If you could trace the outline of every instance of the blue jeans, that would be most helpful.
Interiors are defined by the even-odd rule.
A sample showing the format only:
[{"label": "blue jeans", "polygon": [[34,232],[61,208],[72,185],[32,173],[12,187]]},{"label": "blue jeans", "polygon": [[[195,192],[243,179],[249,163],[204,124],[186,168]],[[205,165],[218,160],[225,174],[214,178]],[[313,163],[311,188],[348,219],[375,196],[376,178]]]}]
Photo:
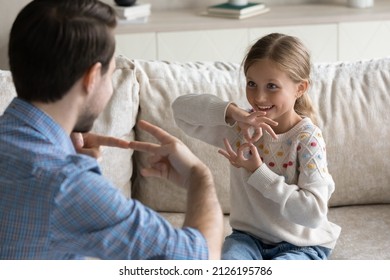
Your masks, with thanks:
[{"label": "blue jeans", "polygon": [[319,246],[315,246],[299,247],[286,242],[283,242],[273,245],[264,244],[261,240],[251,235],[234,229],[232,234],[226,237],[223,246],[221,259],[226,260],[326,260],[329,256],[331,252],[331,249]]}]

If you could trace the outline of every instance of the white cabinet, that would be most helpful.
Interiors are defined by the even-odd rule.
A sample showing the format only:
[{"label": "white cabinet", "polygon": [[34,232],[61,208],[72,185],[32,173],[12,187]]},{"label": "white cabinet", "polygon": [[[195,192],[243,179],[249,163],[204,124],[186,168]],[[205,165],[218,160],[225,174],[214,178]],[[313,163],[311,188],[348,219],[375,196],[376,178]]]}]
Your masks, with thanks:
[{"label": "white cabinet", "polygon": [[299,37],[307,46],[312,53],[312,57],[314,62],[337,61],[338,47],[337,24],[330,24],[328,25],[288,26],[264,28],[213,30],[180,32],[158,33],[157,38],[158,58],[164,60],[175,61],[216,61],[241,62],[247,51],[249,46],[262,36],[272,32],[279,32]]},{"label": "white cabinet", "polygon": [[176,32],[162,32],[157,34],[158,46],[158,57],[160,60],[179,61],[216,61],[241,62],[249,41],[247,29],[224,29],[220,30],[206,30],[198,31]]},{"label": "white cabinet", "polygon": [[372,21],[368,22],[359,22],[339,23],[339,60],[344,61],[350,61],[355,60],[377,58],[390,56],[390,21]]},{"label": "white cabinet", "polygon": [[127,34],[116,34],[116,50],[115,55],[122,55],[127,57],[130,59],[140,59],[153,60],[157,59],[157,52],[156,33],[131,33]]},{"label": "white cabinet", "polygon": [[212,61],[241,62],[249,46],[262,36],[272,32],[279,32],[299,37],[304,42],[311,52],[313,62],[327,62],[356,60],[390,56],[390,21],[370,21],[366,22],[348,22],[329,24],[295,25],[272,27],[225,29],[165,32],[116,34],[117,44],[116,54],[122,54],[129,58],[140,59],[179,61]]}]

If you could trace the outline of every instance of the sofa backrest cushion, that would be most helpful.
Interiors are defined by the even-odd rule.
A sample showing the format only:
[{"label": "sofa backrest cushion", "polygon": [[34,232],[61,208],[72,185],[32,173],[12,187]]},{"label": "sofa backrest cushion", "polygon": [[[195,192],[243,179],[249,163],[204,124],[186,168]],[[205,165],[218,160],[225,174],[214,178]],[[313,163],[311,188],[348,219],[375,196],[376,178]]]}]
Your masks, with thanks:
[{"label": "sofa backrest cushion", "polygon": [[[390,95],[387,90],[390,85],[390,59],[378,59],[378,60],[344,63],[317,64],[313,66],[312,85],[309,93],[318,112],[318,124],[326,138],[329,169],[336,183],[336,190],[331,199],[330,206],[373,203],[390,203],[390,173],[386,170],[390,169],[390,136],[389,117]],[[140,107],[139,118],[149,121],[163,128],[182,139],[211,169],[215,177],[218,195],[224,212],[229,214],[229,163],[212,147],[186,135],[174,124],[171,108],[171,103],[177,96],[192,93],[209,93],[214,94],[225,100],[232,100],[240,104],[246,104],[244,89],[244,78],[240,71],[240,65],[235,63],[209,62],[188,63],[135,60],[136,75],[140,86]],[[141,177],[137,175],[133,191],[134,197],[155,209],[161,211],[184,212],[186,199],[185,191],[167,182],[155,179]],[[147,165],[147,155],[135,153],[137,174],[139,169]],[[136,128],[136,139],[143,141],[155,141],[150,136]]]},{"label": "sofa backrest cushion", "polygon": [[[129,60],[119,57],[116,60],[117,68],[113,76],[114,94],[104,111],[95,122],[93,130],[94,132],[121,138],[127,140],[134,140],[134,127],[138,110],[139,100],[139,88],[135,76],[133,64]],[[109,178],[123,193],[127,197],[131,197],[131,178],[133,170],[132,157],[134,151],[108,147],[102,147],[102,157],[100,164],[103,174]],[[0,71],[0,113],[1,115],[16,94],[10,71]]]},{"label": "sofa backrest cushion", "polygon": [[336,183],[336,190],[330,201],[330,206],[337,206],[361,204],[390,203],[390,125],[390,116],[389,112],[390,102],[390,57],[378,59],[343,63],[321,64],[315,65],[312,73],[313,85],[310,92],[311,97],[318,111],[319,119],[319,124],[327,141],[327,149],[329,169]]},{"label": "sofa backrest cushion", "polygon": [[[123,139],[127,141],[131,141],[135,139],[134,130],[138,112],[139,102],[139,86],[135,75],[134,64],[129,60],[119,55],[116,59],[116,69],[113,75],[113,80],[114,94],[105,109],[96,121],[93,128],[93,132],[104,135],[111,136]],[[108,147],[101,147],[102,151],[102,158],[100,162],[102,173],[110,179],[123,193],[126,197],[131,198],[131,179],[133,172],[133,161],[132,163],[133,150]]]},{"label": "sofa backrest cushion", "polygon": [[[171,104],[177,96],[193,93],[213,93],[225,99],[230,99],[239,92],[231,89],[238,89],[237,83],[239,74],[235,64],[225,63],[175,63],[159,61],[149,61],[135,60],[137,77],[140,87],[140,102],[139,119],[146,120],[165,129],[172,134],[178,137],[202,160],[209,166],[215,177],[215,182],[217,186],[217,191],[224,213],[230,213],[229,192],[229,167],[225,159],[217,153],[216,148],[186,135],[175,123],[172,115]],[[182,188],[175,186],[169,182],[151,178],[145,178],[137,175],[137,179],[134,183],[133,193],[135,197],[152,208],[160,211],[181,212],[186,211],[186,192]],[[138,171],[148,165],[147,155],[142,153],[135,153],[135,161]],[[156,141],[151,136],[136,127],[136,139],[143,141]]]},{"label": "sofa backrest cushion", "polygon": [[0,114],[3,114],[4,111],[8,105],[16,95],[16,93],[14,85],[12,80],[12,76],[10,71],[6,71],[0,70]]}]

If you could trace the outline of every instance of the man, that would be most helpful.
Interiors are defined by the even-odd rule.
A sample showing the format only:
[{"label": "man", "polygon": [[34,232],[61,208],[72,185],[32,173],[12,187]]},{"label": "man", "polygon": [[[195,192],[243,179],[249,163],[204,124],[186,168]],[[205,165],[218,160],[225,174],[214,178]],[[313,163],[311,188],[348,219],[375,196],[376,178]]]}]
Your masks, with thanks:
[{"label": "man", "polygon": [[101,144],[134,149],[151,153],[151,167],[142,171],[144,176],[154,176],[166,178],[188,189],[188,208],[183,228],[176,229],[160,216],[137,201],[127,199],[106,179],[101,175],[97,162],[93,157],[77,154],[70,138],[72,132],[77,137],[91,129],[94,121],[102,111],[113,93],[111,78],[115,68],[114,51],[115,47],[114,30],[116,24],[115,13],[110,6],[95,0],[33,0],[19,13],[11,29],[9,47],[9,62],[18,97],[13,100],[0,119],[0,259],[79,259],[87,256],[105,259],[219,259],[222,240],[222,214],[209,169],[180,141],[166,132],[146,122],[140,122],[140,127],[157,138],[161,144],[135,142],[131,143],[118,139],[87,134],[83,143],[76,145],[76,149],[95,154]]}]

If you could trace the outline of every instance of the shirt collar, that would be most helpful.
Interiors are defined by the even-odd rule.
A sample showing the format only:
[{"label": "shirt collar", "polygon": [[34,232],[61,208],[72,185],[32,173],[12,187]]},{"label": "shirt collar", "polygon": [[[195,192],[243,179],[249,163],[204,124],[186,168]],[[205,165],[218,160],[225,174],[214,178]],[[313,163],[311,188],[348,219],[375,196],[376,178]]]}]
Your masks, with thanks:
[{"label": "shirt collar", "polygon": [[44,112],[30,103],[16,97],[10,104],[4,113],[8,113],[19,119],[20,121],[25,123],[32,128],[38,131],[48,139],[52,143],[56,145],[60,145],[66,153],[75,154],[75,149],[68,134],[66,132],[56,121]]}]

